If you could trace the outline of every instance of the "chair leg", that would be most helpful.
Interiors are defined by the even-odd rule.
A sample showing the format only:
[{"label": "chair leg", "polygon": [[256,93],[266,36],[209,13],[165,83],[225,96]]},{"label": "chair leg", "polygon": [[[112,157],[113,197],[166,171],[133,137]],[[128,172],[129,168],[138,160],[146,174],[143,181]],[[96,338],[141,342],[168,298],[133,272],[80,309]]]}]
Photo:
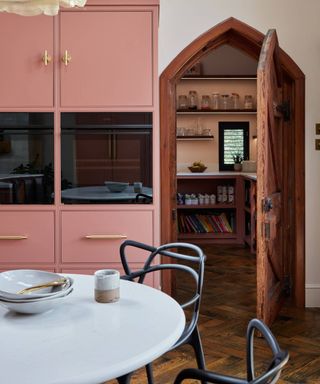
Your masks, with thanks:
[{"label": "chair leg", "polygon": [[[198,368],[203,370],[206,369],[205,362],[204,354],[203,350],[200,336],[199,331],[197,326],[196,326],[193,331],[190,338],[189,342],[192,346],[194,350],[198,367]],[[202,384],[207,384],[207,382],[205,381],[201,381]]]},{"label": "chair leg", "polygon": [[130,384],[132,373],[129,373],[127,374],[117,378],[118,384]]},{"label": "chair leg", "polygon": [[152,363],[145,365],[146,371],[147,376],[148,384],[154,384],[153,378],[153,374]]}]

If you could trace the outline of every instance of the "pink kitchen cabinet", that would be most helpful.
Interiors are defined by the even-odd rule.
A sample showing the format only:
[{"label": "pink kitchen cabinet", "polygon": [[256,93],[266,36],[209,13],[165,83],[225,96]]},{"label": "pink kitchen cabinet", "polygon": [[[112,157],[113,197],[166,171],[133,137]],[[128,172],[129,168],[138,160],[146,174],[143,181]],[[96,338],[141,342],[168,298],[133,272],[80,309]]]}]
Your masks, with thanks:
[{"label": "pink kitchen cabinet", "polygon": [[[0,270],[21,268],[30,269],[38,268],[60,272],[91,273],[97,269],[112,268],[121,269],[119,250],[120,244],[127,238],[158,246],[160,241],[159,196],[159,152],[157,42],[158,0],[133,0],[114,2],[107,0],[93,0],[83,9],[63,9],[57,17],[40,16],[24,17],[8,14],[0,14],[0,46],[2,57],[0,64],[0,117],[7,133],[11,138],[11,148],[1,160],[0,182],[9,189],[11,182],[14,197],[19,192],[14,183],[3,178],[21,165],[25,166],[35,160],[44,159],[36,175],[42,176],[43,171],[49,163],[53,174],[48,173],[52,190],[45,190],[48,200],[26,199],[16,201],[12,198],[2,199],[0,203]],[[67,129],[63,130],[62,115],[76,113],[89,120],[85,122],[87,133],[96,128],[97,123],[93,120],[96,113],[128,114],[129,123],[133,124],[134,114],[147,114],[151,116],[147,135],[135,140],[128,134],[122,133],[118,141],[116,131],[107,139],[101,139],[99,135],[95,136],[98,142],[91,141],[96,154],[90,159],[90,135],[81,142],[72,139],[73,132],[83,125],[77,121]],[[64,178],[72,187],[93,186],[104,186],[104,180],[127,181],[130,175],[132,181],[141,181],[153,191],[153,202],[147,205],[133,199],[128,203],[99,201],[77,202],[64,200],[62,194],[65,189]],[[134,268],[141,268],[146,256],[141,253],[129,254]],[[62,148],[63,134],[73,144],[65,162]],[[85,237],[96,234],[114,235],[122,234],[126,237],[115,239],[98,239]],[[11,114],[20,114],[21,124],[10,124]],[[9,132],[24,128],[24,141]],[[149,285],[160,286],[159,276],[148,281]],[[33,184],[25,181],[23,190],[26,196]],[[74,164],[78,170],[71,176],[66,174]],[[95,173],[100,166],[104,172],[99,180]],[[44,114],[50,114],[53,122],[50,127]],[[30,141],[32,135],[38,139]],[[2,165],[7,161],[7,169]],[[45,51],[48,59],[45,64]],[[123,145],[118,145],[121,138]]]},{"label": "pink kitchen cabinet", "polygon": [[[29,107],[53,107],[53,88],[53,46],[54,30],[53,26],[54,22],[52,17],[41,16],[33,17],[22,17],[17,15],[4,13],[0,15],[0,50],[1,54],[0,73],[0,104],[1,108],[10,107],[20,108]],[[46,64],[45,57],[46,51],[48,56]]]},{"label": "pink kitchen cabinet", "polygon": [[152,11],[135,11],[115,10],[113,11],[89,12],[66,12],[60,14],[60,56],[65,58],[60,68],[61,72],[60,84],[61,106],[66,107],[86,107],[151,106],[153,101],[152,94],[153,65],[152,46]]}]

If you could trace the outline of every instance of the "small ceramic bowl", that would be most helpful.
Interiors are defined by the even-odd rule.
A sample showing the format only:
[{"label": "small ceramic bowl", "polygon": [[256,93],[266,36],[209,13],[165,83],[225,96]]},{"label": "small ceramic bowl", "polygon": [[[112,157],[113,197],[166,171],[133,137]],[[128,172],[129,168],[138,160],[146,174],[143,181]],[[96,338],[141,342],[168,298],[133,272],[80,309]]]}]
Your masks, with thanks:
[{"label": "small ceramic bowl", "polygon": [[110,192],[115,192],[117,193],[122,192],[128,187],[129,183],[119,182],[105,181],[104,183],[106,187],[107,187]]},{"label": "small ceramic bowl", "polygon": [[40,284],[43,284],[61,279],[63,276],[55,273],[37,270],[11,270],[0,273],[0,299],[9,300],[26,300],[38,298],[50,297],[63,294],[72,288],[73,280],[67,277],[67,283],[64,285],[54,287],[50,287],[24,294],[18,294],[20,290]]}]

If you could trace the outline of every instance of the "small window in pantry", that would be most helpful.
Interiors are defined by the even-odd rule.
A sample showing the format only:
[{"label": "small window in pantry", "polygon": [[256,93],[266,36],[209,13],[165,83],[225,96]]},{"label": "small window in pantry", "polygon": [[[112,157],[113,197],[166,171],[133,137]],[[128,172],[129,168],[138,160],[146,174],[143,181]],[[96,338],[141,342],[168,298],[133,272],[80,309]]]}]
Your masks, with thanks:
[{"label": "small window in pantry", "polygon": [[243,159],[249,159],[249,122],[231,122],[219,122],[219,171],[228,171],[234,169],[234,156],[239,155]]}]

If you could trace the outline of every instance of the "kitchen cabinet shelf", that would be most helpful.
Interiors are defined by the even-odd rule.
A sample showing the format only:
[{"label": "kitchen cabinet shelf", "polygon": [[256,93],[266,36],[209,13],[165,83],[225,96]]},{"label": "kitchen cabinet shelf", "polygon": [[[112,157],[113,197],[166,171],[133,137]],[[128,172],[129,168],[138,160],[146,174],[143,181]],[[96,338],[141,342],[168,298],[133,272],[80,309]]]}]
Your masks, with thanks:
[{"label": "kitchen cabinet shelf", "polygon": [[233,204],[225,204],[219,203],[221,204],[211,204],[185,205],[179,205],[178,204],[177,209],[181,209],[185,210],[190,209],[235,209],[237,205]]},{"label": "kitchen cabinet shelf", "polygon": [[196,141],[209,140],[213,140],[214,138],[214,136],[213,135],[205,136],[197,135],[195,136],[176,136],[177,140],[186,141]]},{"label": "kitchen cabinet shelf", "polygon": [[201,176],[200,178],[194,175],[189,176],[177,177],[177,191],[181,194],[206,194],[210,195],[215,194],[217,199],[220,197],[218,192],[222,186],[228,200],[232,194],[232,202],[228,203],[217,202],[216,204],[209,204],[177,205],[179,232],[177,237],[181,240],[189,240],[193,242],[208,243],[235,244],[239,244],[243,243],[243,223],[240,216],[244,214],[240,206],[243,199],[242,182],[242,177],[235,175],[223,175]]},{"label": "kitchen cabinet shelf", "polygon": [[189,76],[185,76],[180,80],[255,80],[257,79],[256,75],[220,75],[222,76],[215,75],[201,75],[193,76],[195,75],[191,75]]},{"label": "kitchen cabinet shelf", "polygon": [[257,109],[232,109],[222,110],[218,109],[220,110],[193,110],[195,111],[187,110],[178,110],[176,111],[177,115],[227,115],[225,114],[231,115],[235,114],[236,115],[253,115],[257,113]]}]

